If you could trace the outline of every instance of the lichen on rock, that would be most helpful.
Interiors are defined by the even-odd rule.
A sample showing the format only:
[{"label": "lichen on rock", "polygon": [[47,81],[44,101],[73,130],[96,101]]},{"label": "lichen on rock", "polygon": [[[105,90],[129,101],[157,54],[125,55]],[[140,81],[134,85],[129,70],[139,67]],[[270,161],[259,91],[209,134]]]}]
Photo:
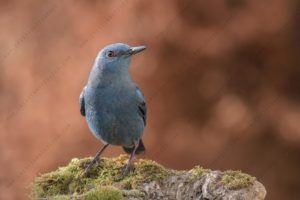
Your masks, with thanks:
[{"label": "lichen on rock", "polygon": [[245,188],[253,185],[256,179],[256,178],[249,175],[241,172],[242,171],[236,171],[228,170],[227,172],[226,170],[221,179],[221,183],[232,189],[236,189]]},{"label": "lichen on rock", "polygon": [[68,165],[50,173],[43,174],[35,179],[32,190],[32,198],[35,199],[43,198],[60,200],[69,199],[79,199],[88,200],[92,199],[107,200],[116,200],[129,199],[133,200],[152,199],[248,199],[265,199],[266,192],[262,184],[257,181],[253,176],[236,171],[227,171],[223,172],[217,171],[213,171],[197,166],[188,171],[178,171],[165,168],[159,164],[151,160],[139,159],[134,162],[134,167],[131,173],[125,177],[121,177],[123,168],[127,161],[128,156],[122,155],[115,158],[102,158],[98,165],[93,166],[89,174],[84,174],[84,169],[86,164],[92,158],[76,159],[72,159]]}]

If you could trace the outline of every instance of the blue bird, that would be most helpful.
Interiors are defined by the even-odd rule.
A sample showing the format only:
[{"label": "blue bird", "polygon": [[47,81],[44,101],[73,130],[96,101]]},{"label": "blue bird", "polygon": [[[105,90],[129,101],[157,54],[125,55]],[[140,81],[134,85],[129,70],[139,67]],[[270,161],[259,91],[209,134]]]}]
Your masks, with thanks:
[{"label": "blue bird", "polygon": [[92,166],[98,161],[101,154],[108,146],[109,144],[113,145],[122,146],[125,152],[131,155],[125,168],[122,174],[127,174],[130,169],[132,160],[136,154],[144,152],[145,148],[141,140],[146,123],[146,104],[143,94],[139,88],[130,77],[128,70],[132,56],[146,49],[145,46],[130,47],[129,45],[119,43],[106,46],[98,53],[89,76],[88,83],[83,89],[80,95],[80,109],[81,115],[85,117],[88,126],[92,133],[98,140],[102,141],[103,145],[96,154],[93,160],[90,162],[85,171],[88,172]]}]

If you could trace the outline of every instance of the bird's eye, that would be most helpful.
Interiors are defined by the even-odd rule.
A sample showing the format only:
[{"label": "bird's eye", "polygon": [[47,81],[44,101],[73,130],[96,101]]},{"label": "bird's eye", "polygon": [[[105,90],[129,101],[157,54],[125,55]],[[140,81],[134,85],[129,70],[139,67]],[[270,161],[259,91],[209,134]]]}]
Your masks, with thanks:
[{"label": "bird's eye", "polygon": [[110,57],[114,57],[114,52],[112,51],[108,51],[107,56]]}]

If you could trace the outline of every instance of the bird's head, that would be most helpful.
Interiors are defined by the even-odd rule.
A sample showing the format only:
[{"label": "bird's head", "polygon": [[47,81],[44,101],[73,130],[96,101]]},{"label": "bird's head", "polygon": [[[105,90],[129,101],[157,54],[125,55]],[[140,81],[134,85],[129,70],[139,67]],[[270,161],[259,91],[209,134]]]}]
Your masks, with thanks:
[{"label": "bird's head", "polygon": [[96,65],[102,69],[100,70],[111,72],[127,70],[130,63],[131,57],[132,56],[146,49],[146,47],[145,46],[141,46],[131,47],[129,45],[120,43],[115,43],[117,44],[112,44],[105,47],[100,51],[96,59]]}]

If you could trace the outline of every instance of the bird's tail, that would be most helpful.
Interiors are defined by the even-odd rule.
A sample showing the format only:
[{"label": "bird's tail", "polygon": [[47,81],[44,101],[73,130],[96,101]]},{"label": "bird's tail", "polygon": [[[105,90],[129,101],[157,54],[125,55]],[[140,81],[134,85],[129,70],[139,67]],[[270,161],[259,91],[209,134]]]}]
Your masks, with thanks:
[{"label": "bird's tail", "polygon": [[[139,145],[135,153],[137,154],[144,153],[145,151],[145,147],[142,141],[143,140],[140,140]],[[133,151],[135,147],[136,146],[130,147],[125,147],[123,146],[124,151],[129,154],[131,154]]]}]

